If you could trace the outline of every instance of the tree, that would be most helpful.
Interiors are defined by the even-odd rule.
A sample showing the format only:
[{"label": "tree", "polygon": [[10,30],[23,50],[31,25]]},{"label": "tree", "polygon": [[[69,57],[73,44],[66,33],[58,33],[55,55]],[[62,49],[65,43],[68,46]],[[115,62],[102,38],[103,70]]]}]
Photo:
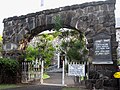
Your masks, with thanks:
[{"label": "tree", "polygon": [[64,38],[62,42],[61,47],[68,58],[68,59],[71,63],[71,61],[75,62],[73,61],[77,62],[81,62],[82,60],[82,62],[86,61],[87,54],[88,52],[86,48],[86,47],[85,43],[86,45],[85,39],[83,35],[84,34],[79,33],[78,31],[72,30],[71,31],[65,32],[64,33],[63,38]]},{"label": "tree", "polygon": [[0,58],[2,55],[2,44],[3,46],[2,41],[3,40],[1,34],[0,37]]},{"label": "tree", "polygon": [[44,64],[46,69],[51,63],[51,59],[53,58],[55,49],[52,44],[52,42],[54,38],[54,36],[53,35],[45,34],[40,34],[39,36],[38,34],[36,41],[34,41],[34,44],[36,45],[31,45],[31,44],[27,47],[26,52],[26,53],[25,57],[27,61],[32,61],[37,59],[40,60],[44,60]]},{"label": "tree", "polygon": [[45,63],[44,64],[46,69],[51,63],[51,59],[53,58],[55,49],[52,44],[52,40],[53,42],[54,36],[53,35],[45,34],[41,34],[39,37],[36,47],[36,49],[37,49],[39,53],[38,52],[39,58],[39,59],[44,60]]},{"label": "tree", "polygon": [[63,28],[63,25],[61,20],[59,16],[56,16],[55,19],[55,28],[54,28],[56,32],[62,32],[60,33],[59,34],[59,38],[61,38],[62,44],[61,42],[61,46],[59,46],[61,52],[62,52],[67,56],[69,61],[73,61],[77,62],[76,61],[78,62],[86,60],[87,55],[88,51],[87,51],[86,47],[85,43],[86,44],[84,35],[80,32],[79,32],[76,30],[72,30]]},{"label": "tree", "polygon": [[25,57],[27,61],[31,61],[36,59],[38,55],[38,49],[37,49],[31,45],[29,45],[26,50],[26,54]]}]

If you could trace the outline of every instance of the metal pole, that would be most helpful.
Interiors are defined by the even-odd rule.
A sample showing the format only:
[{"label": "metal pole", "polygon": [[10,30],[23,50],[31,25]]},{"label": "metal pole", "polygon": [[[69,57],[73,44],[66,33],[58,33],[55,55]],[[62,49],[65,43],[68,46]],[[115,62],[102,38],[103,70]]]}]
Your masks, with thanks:
[{"label": "metal pole", "polygon": [[43,75],[44,65],[44,61],[42,59],[41,63],[42,61],[41,66],[41,84],[43,84]]},{"label": "metal pole", "polygon": [[60,53],[57,54],[58,62],[58,67],[56,68],[60,68]]},{"label": "metal pole", "polygon": [[62,85],[64,85],[64,72],[65,74],[64,69],[64,65],[65,63],[63,59],[63,66],[62,70],[63,68],[62,73]]}]

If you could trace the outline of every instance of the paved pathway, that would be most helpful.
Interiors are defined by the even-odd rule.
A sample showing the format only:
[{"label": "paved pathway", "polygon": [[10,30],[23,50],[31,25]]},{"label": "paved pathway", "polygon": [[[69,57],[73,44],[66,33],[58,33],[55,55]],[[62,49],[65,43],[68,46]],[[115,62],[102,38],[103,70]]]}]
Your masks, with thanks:
[{"label": "paved pathway", "polygon": [[60,86],[50,86],[46,85],[48,86],[44,85],[27,85],[29,86],[17,87],[19,88],[6,89],[4,90],[62,90],[62,87]]},{"label": "paved pathway", "polygon": [[[53,84],[62,84],[62,73],[58,72],[60,73],[54,73],[56,72],[52,73],[50,72],[47,74],[51,76],[49,77],[51,78],[44,80],[44,83]],[[72,77],[65,75],[64,81],[66,86],[67,85],[70,86],[68,85],[73,85],[74,84],[74,80],[73,77]]]}]

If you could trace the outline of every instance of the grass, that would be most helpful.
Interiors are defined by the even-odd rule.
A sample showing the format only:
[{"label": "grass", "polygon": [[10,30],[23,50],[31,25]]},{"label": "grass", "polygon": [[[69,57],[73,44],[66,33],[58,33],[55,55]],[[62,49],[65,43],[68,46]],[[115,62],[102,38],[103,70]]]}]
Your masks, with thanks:
[{"label": "grass", "polygon": [[[51,77],[46,73],[43,74],[43,79],[47,79]],[[32,73],[31,78],[35,78],[34,73],[33,75]]]},{"label": "grass", "polygon": [[0,84],[0,90],[5,89],[11,88],[20,87],[18,85],[12,84]]},{"label": "grass", "polygon": [[[11,88],[21,87],[19,85],[13,84],[0,84],[0,90]],[[43,75],[43,79],[46,79],[51,77],[45,73]]]},{"label": "grass", "polygon": [[45,73],[43,75],[43,79],[47,79],[51,77]]}]

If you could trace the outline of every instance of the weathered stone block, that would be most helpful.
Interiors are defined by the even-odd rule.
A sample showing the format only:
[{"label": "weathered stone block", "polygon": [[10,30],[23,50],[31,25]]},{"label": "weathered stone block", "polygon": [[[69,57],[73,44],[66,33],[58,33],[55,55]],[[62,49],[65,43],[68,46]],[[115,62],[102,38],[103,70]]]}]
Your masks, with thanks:
[{"label": "weathered stone block", "polygon": [[[78,29],[82,31],[86,30],[88,28],[87,25],[88,27],[87,22],[83,21],[80,19],[77,23],[76,25],[77,29]],[[85,21],[85,18],[84,19]]]},{"label": "weathered stone block", "polygon": [[104,17],[102,16],[100,17],[99,18],[99,23],[102,24],[105,22]]},{"label": "weathered stone block", "polygon": [[53,23],[52,22],[52,15],[46,15],[46,25],[49,24]]},{"label": "weathered stone block", "polygon": [[88,13],[93,13],[94,11],[94,7],[93,6],[89,6],[88,9]]},{"label": "weathered stone block", "polygon": [[84,15],[88,13],[88,7],[86,7],[83,9],[83,13]]},{"label": "weathered stone block", "polygon": [[39,15],[38,17],[39,21],[38,24],[39,22],[39,26],[45,25],[46,23],[46,16],[42,14],[43,15]]},{"label": "weathered stone block", "polygon": [[71,26],[77,28],[76,26],[78,19],[78,17],[73,17],[70,23]]},{"label": "weathered stone block", "polygon": [[99,9],[103,11],[107,11],[108,9],[108,5],[107,4],[103,4],[102,6],[101,4]]},{"label": "weathered stone block", "polygon": [[81,9],[77,9],[75,13],[74,11],[74,15],[76,15],[78,12],[79,16],[81,16],[83,15],[83,10]]},{"label": "weathered stone block", "polygon": [[67,17],[66,12],[63,11],[59,13],[59,14],[62,24],[65,24],[65,20]]},{"label": "weathered stone block", "polygon": [[23,35],[19,34],[18,36],[17,34],[16,40],[19,41],[23,39],[24,39]]},{"label": "weathered stone block", "polygon": [[99,11],[100,10],[100,6],[98,5],[97,4],[94,8],[95,11]]},{"label": "weathered stone block", "polygon": [[8,51],[12,50],[17,49],[17,45],[13,43],[6,43],[3,47],[4,51]]},{"label": "weathered stone block", "polygon": [[115,5],[113,4],[109,4],[108,7],[109,12],[110,11],[114,11],[115,9]]}]

